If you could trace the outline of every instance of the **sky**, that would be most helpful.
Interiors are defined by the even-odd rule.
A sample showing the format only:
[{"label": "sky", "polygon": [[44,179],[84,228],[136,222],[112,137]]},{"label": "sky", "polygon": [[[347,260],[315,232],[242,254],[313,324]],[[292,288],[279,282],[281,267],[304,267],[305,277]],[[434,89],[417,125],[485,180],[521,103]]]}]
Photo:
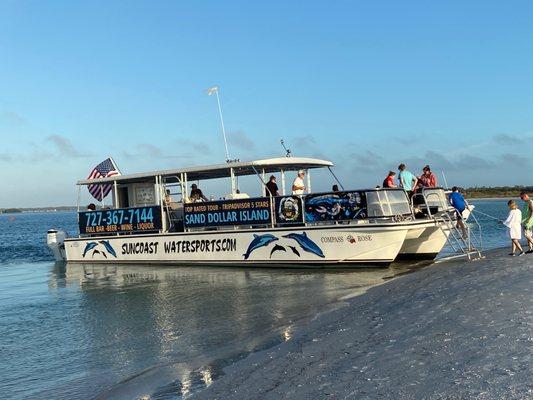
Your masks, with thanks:
[{"label": "sky", "polygon": [[[123,173],[129,173],[225,162],[224,148],[215,98],[206,94],[206,89],[218,84],[231,157],[245,160],[283,156],[282,137],[295,155],[333,160],[336,172],[346,188],[372,187],[382,182],[387,172],[403,162],[416,174],[428,163],[441,179],[443,170],[450,186],[532,185],[533,115],[533,2],[523,1],[407,1],[254,2],[246,1],[99,1],[83,2],[61,1],[0,0],[0,208],[71,205],[77,202],[76,180],[85,178],[96,164],[111,155]],[[314,190],[327,190],[333,182],[327,174],[315,174]],[[210,190],[230,191],[225,187],[209,186]]]}]

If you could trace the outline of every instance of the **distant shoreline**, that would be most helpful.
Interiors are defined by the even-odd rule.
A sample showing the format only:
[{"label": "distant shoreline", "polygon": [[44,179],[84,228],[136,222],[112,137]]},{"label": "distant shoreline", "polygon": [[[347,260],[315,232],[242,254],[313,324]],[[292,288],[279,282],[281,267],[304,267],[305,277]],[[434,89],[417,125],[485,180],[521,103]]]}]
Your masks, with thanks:
[{"label": "distant shoreline", "polygon": [[[461,192],[464,193],[465,197],[470,200],[488,200],[493,201],[517,198],[522,190],[533,193],[533,187],[529,186],[516,186],[514,187],[502,187],[480,188],[460,188]],[[77,206],[59,206],[55,207],[51,206],[49,207],[10,207],[0,208],[0,214],[23,213],[61,212],[68,211],[77,211]]]},{"label": "distant shoreline", "polygon": [[511,196],[491,197],[466,197],[467,200],[474,201],[480,200],[495,201],[500,201],[509,199],[513,198],[517,198],[520,196],[516,195],[518,196]]}]

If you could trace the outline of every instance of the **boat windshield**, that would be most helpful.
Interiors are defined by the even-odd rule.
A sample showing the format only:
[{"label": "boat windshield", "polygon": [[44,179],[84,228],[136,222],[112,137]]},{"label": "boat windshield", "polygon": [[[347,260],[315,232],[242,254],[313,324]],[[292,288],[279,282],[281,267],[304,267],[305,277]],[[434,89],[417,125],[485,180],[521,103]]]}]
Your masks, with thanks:
[{"label": "boat windshield", "polygon": [[426,202],[429,207],[436,207],[440,211],[447,210],[450,206],[446,194],[444,190],[440,188],[423,188],[423,194],[425,197]]},{"label": "boat windshield", "polygon": [[381,190],[379,191],[370,191],[366,192],[367,207],[368,213],[368,217],[389,217],[399,215],[404,215],[411,214],[411,210],[406,193],[402,190]]}]

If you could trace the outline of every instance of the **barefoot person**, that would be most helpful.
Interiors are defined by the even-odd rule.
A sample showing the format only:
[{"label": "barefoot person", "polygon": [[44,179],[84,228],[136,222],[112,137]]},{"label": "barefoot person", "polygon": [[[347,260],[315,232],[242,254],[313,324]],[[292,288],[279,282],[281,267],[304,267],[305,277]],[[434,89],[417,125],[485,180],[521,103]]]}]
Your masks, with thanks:
[{"label": "barefoot person", "polygon": [[523,191],[520,194],[521,200],[525,202],[525,206],[522,213],[523,217],[522,223],[524,227],[524,235],[528,243],[529,249],[526,253],[530,254],[533,253],[533,200],[529,196],[527,192]]},{"label": "barefoot person", "polygon": [[511,239],[512,245],[512,252],[508,255],[515,256],[516,249],[520,250],[517,256],[522,256],[524,253],[522,248],[520,244],[520,240],[522,235],[522,214],[514,200],[510,200],[508,204],[510,211],[507,219],[502,223],[508,228],[508,232]]}]

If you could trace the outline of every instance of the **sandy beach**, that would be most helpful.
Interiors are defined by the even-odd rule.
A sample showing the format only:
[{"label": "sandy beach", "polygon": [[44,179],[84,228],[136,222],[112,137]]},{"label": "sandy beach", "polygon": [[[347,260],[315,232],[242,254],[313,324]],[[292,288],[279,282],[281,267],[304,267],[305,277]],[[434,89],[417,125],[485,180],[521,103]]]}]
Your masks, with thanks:
[{"label": "sandy beach", "polygon": [[486,259],[470,262],[459,260],[437,263],[413,274],[406,275],[371,289],[362,295],[343,302],[339,309],[318,316],[306,326],[301,327],[292,340],[265,351],[255,353],[226,369],[225,375],[205,390],[194,395],[194,399],[472,399],[520,399],[533,398],[532,374],[533,326],[533,298],[531,292],[533,280],[533,254],[513,259],[507,255],[507,248],[486,253]]}]

